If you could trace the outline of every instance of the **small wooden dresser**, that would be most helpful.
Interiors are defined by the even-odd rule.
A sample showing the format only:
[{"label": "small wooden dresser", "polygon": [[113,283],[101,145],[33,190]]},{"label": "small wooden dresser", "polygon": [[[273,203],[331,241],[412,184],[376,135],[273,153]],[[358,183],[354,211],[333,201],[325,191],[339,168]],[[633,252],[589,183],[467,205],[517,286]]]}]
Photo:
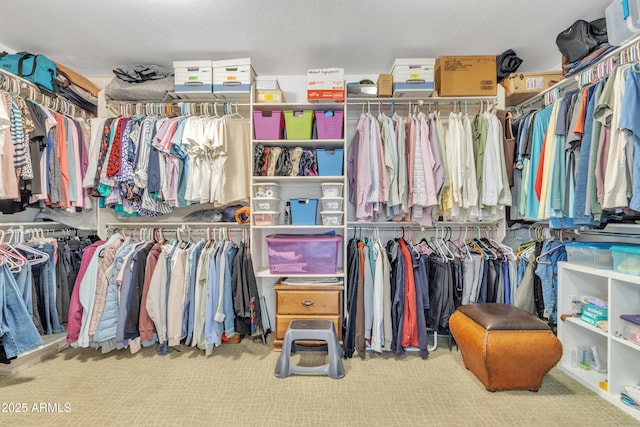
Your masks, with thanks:
[{"label": "small wooden dresser", "polygon": [[275,318],[276,324],[274,346],[274,350],[280,351],[285,334],[291,320],[324,319],[333,321],[339,341],[342,340],[343,285],[290,285],[278,283],[274,286],[275,296]]}]

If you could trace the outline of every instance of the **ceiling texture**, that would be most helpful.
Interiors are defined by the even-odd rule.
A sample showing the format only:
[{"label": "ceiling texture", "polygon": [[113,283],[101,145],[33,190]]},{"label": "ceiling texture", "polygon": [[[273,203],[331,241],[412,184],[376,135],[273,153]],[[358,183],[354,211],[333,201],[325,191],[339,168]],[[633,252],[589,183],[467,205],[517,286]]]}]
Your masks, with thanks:
[{"label": "ceiling texture", "polygon": [[559,69],[561,57],[555,44],[555,36],[578,19],[592,20],[604,16],[604,11],[610,0],[392,0],[143,0],[14,0],[3,3],[0,19],[0,48],[11,51],[26,51],[43,54],[87,77],[111,77],[113,68],[124,65],[155,64],[171,68],[173,60],[227,59],[250,57],[258,75],[303,75],[308,68],[342,67],[346,74],[373,74],[389,72],[395,58],[420,57],[436,57],[444,55],[495,55],[512,48],[524,62],[518,71],[546,71]]}]

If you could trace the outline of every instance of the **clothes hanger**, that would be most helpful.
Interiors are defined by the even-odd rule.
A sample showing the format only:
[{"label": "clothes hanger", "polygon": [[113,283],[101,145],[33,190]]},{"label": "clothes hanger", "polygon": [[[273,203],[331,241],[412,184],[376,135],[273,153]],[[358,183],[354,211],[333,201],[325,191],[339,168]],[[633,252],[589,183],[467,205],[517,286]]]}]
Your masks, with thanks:
[{"label": "clothes hanger", "polygon": [[49,255],[45,252],[24,244],[24,234],[22,230],[12,230],[12,234],[14,235],[14,239],[15,243],[14,248],[19,250],[19,251],[33,255],[33,258],[26,258],[26,264],[31,265],[39,264],[49,260]]},{"label": "clothes hanger", "polygon": [[0,258],[4,264],[8,266],[11,272],[16,272],[20,271],[21,267],[27,264],[27,259],[16,251],[8,245],[4,242],[5,236],[5,231],[0,229]]}]

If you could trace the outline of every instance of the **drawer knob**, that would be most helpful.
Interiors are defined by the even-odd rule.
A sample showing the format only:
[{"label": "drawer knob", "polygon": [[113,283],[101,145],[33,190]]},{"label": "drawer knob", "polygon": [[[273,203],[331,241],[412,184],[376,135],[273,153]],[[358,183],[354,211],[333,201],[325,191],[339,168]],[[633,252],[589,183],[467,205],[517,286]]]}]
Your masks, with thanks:
[{"label": "drawer knob", "polygon": [[310,300],[304,300],[300,302],[303,306],[308,308],[313,306],[314,305],[314,301]]}]

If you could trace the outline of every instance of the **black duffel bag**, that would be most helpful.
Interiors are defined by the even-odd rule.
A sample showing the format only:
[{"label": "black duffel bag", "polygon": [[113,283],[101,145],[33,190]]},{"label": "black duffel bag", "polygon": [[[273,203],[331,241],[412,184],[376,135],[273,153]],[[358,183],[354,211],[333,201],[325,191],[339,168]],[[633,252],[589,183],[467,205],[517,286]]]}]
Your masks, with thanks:
[{"label": "black duffel bag", "polygon": [[556,40],[556,44],[559,50],[566,59],[570,62],[574,62],[583,58],[593,51],[599,45],[607,41],[607,37],[605,19],[603,18],[590,22],[581,19],[574,22],[570,27],[558,34]]}]

